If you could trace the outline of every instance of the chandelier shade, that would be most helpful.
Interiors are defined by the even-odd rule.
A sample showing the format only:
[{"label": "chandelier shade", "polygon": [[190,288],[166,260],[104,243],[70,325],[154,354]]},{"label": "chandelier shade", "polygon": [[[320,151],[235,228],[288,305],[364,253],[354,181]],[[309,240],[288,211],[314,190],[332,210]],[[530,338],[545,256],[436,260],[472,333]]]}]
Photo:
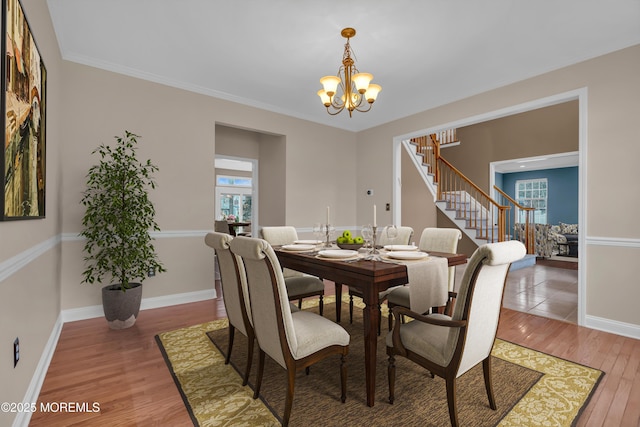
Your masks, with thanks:
[{"label": "chandelier shade", "polygon": [[354,28],[346,28],[342,30],[341,35],[347,39],[344,50],[342,64],[339,68],[337,75],[324,76],[319,80],[324,88],[317,92],[323,105],[327,108],[327,112],[331,115],[337,115],[346,108],[351,118],[353,111],[366,112],[370,110],[378,95],[382,89],[380,85],[370,83],[373,79],[373,75],[369,73],[361,73],[356,67],[353,59],[349,39],[355,36],[356,32]]}]

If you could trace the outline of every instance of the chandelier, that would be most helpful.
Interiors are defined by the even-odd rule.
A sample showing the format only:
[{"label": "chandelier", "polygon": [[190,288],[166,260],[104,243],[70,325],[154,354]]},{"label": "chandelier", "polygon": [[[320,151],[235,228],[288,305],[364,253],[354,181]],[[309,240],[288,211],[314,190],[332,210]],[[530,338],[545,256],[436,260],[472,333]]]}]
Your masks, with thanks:
[{"label": "chandelier", "polygon": [[337,75],[321,77],[320,82],[324,87],[317,92],[329,115],[336,115],[346,108],[351,118],[353,110],[362,112],[366,112],[370,110],[372,105],[376,99],[378,94],[382,89],[380,85],[369,83],[373,79],[373,75],[368,73],[360,73],[355,66],[355,62],[352,58],[352,52],[350,46],[349,39],[355,36],[356,32],[354,28],[346,28],[341,31],[341,35],[347,39],[345,46],[342,63],[338,71]]}]

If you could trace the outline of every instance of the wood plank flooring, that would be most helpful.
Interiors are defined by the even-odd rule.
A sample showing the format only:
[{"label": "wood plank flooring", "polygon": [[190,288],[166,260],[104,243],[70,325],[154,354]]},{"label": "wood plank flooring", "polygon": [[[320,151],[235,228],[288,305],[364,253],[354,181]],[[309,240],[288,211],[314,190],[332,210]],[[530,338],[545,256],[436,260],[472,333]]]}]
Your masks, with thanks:
[{"label": "wood plank flooring", "polygon": [[[100,411],[93,413],[72,412],[46,413],[37,412],[33,415],[30,426],[188,426],[192,424],[181,398],[156,344],[154,338],[157,333],[224,317],[225,313],[222,299],[201,302],[143,311],[134,327],[120,331],[109,330],[103,318],[93,319],[65,324],[41,391],[39,402],[99,402]],[[503,308],[498,333],[498,337],[527,347],[603,370],[606,375],[579,420],[577,426],[640,426],[640,341],[581,327],[568,322],[550,319]],[[333,283],[327,282],[327,294],[333,294]],[[386,384],[379,384],[378,393],[386,393]]]}]

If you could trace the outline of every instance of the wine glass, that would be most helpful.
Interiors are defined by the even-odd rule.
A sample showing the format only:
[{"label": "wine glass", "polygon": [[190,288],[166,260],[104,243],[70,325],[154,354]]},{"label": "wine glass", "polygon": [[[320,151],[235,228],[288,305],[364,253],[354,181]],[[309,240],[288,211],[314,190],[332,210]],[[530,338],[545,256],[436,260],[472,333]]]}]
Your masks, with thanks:
[{"label": "wine glass", "polygon": [[397,229],[395,225],[388,225],[385,229],[386,236],[391,244],[394,242],[398,235],[398,233]]},{"label": "wine glass", "polygon": [[365,242],[364,246],[367,247],[370,245],[373,234],[372,226],[369,224],[362,226],[361,232],[364,240]]},{"label": "wine glass", "polygon": [[324,236],[324,229],[323,224],[319,223],[314,223],[312,231],[315,238],[317,242],[321,242]]}]

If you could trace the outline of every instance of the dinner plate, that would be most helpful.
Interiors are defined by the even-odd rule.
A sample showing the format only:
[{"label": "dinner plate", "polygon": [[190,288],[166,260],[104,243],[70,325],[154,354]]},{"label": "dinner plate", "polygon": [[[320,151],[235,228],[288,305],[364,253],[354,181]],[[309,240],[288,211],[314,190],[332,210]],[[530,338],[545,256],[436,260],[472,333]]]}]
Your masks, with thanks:
[{"label": "dinner plate", "polygon": [[414,245],[386,245],[383,247],[385,250],[392,251],[417,251],[418,247]]},{"label": "dinner plate", "polygon": [[312,245],[316,245],[322,243],[322,241],[320,240],[295,240],[294,242],[295,244]]},{"label": "dinner plate", "polygon": [[288,244],[282,246],[282,249],[290,251],[310,251],[315,249],[315,245],[306,244],[308,245],[302,244]]},{"label": "dinner plate", "polygon": [[393,259],[408,260],[413,260],[422,259],[428,257],[428,253],[417,251],[393,251],[386,254],[386,256]]},{"label": "dinner plate", "polygon": [[333,258],[340,259],[353,257],[358,255],[358,252],[353,250],[323,250],[318,253],[319,257],[329,258]]}]

